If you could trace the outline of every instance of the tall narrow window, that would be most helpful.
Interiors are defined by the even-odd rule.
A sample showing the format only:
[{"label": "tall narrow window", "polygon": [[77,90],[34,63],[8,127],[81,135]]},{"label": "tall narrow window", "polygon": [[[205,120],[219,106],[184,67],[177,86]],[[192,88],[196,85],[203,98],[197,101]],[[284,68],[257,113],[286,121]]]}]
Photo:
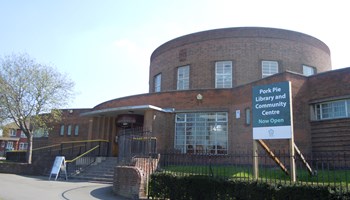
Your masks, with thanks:
[{"label": "tall narrow window", "polygon": [[303,65],[303,74],[306,76],[310,76],[315,74],[315,68],[309,66]]},{"label": "tall narrow window", "polygon": [[74,135],[77,136],[79,135],[79,125],[75,125],[75,128]]},{"label": "tall narrow window", "polygon": [[250,108],[246,108],[245,111],[245,121],[246,125],[250,125],[251,121],[250,112]]},{"label": "tall narrow window", "polygon": [[64,135],[64,131],[65,129],[64,125],[61,125],[60,131],[60,135],[63,136]]},{"label": "tall narrow window", "polygon": [[159,74],[155,76],[154,79],[154,92],[160,92],[161,90],[161,74]]},{"label": "tall narrow window", "polygon": [[216,62],[215,67],[216,79],[215,84],[215,88],[231,88],[232,86],[232,61],[219,61],[221,62]]},{"label": "tall narrow window", "polygon": [[262,61],[262,78],[264,78],[278,73],[278,62],[276,61]]},{"label": "tall narrow window", "polygon": [[67,135],[70,136],[71,134],[72,129],[71,131],[72,127],[71,125],[70,125],[68,125],[67,130]]},{"label": "tall narrow window", "polygon": [[178,68],[177,79],[177,90],[185,90],[189,89],[189,66],[182,66],[184,67],[180,67]]}]

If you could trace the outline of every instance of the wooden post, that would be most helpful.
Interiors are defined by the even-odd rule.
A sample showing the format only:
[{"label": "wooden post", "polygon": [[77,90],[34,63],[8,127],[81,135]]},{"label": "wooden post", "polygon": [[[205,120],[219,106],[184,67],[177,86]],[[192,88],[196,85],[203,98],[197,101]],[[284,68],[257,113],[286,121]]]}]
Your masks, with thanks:
[{"label": "wooden post", "polygon": [[289,174],[289,173],[287,169],[284,165],[279,159],[279,158],[275,156],[273,152],[267,145],[264,141],[260,139],[261,140],[255,140],[259,142],[259,143],[268,154],[279,166],[288,176]]},{"label": "wooden post", "polygon": [[255,140],[253,140],[253,174],[254,180],[258,180],[259,175],[258,160],[258,142]]},{"label": "wooden post", "polygon": [[290,149],[289,147],[290,155],[290,170],[291,182],[296,182],[296,174],[295,157],[295,152],[294,143],[294,139],[293,136],[290,140],[289,138],[289,145]]}]

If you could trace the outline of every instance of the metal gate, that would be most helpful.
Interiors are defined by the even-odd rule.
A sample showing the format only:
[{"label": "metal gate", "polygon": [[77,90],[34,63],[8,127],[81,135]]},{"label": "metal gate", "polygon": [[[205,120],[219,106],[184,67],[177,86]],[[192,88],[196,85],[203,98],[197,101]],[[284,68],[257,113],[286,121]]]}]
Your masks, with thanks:
[{"label": "metal gate", "polygon": [[152,135],[150,131],[144,131],[140,128],[141,129],[125,129],[121,131],[118,135],[119,151],[119,160],[123,163],[128,165],[132,163],[132,158],[137,157],[148,157],[152,156],[152,157],[157,154],[156,149],[157,141],[156,137],[152,137],[151,134]]}]

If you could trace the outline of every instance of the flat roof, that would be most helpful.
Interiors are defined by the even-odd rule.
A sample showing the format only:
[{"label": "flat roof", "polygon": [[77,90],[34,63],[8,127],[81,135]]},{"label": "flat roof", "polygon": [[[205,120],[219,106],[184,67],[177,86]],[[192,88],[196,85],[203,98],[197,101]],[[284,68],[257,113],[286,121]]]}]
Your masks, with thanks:
[{"label": "flat roof", "polygon": [[20,138],[18,138],[12,137],[14,138],[10,137],[0,137],[0,141],[19,141]]},{"label": "flat roof", "polygon": [[144,114],[145,111],[149,110],[153,110],[163,112],[170,113],[174,111],[174,109],[170,108],[164,109],[156,106],[150,105],[136,105],[138,106],[133,106],[117,107],[104,109],[91,111],[92,112],[87,112],[80,115],[83,116],[114,116],[122,114],[140,114],[140,115]]}]

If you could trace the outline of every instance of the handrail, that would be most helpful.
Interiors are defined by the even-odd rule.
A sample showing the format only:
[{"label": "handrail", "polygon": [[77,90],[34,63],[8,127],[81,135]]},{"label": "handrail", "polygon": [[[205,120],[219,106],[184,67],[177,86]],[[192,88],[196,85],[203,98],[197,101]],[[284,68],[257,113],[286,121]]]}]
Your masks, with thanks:
[{"label": "handrail", "polygon": [[110,142],[107,140],[103,140],[99,139],[97,140],[89,140],[73,141],[62,142],[59,144],[57,144],[46,146],[33,149],[33,151],[44,149],[54,147],[62,145],[60,144],[65,144],[80,143],[89,142],[87,143],[96,142]]},{"label": "handrail", "polygon": [[73,143],[77,143],[92,142],[110,142],[107,140],[103,140],[100,139],[96,140],[88,140],[74,141],[61,142],[61,144],[64,144],[71,143],[69,144]]},{"label": "handrail", "polygon": [[82,154],[71,160],[66,160],[67,163],[69,163],[73,162],[87,154],[91,152],[99,147],[99,145],[96,146]]},{"label": "handrail", "polygon": [[55,145],[51,145],[42,147],[36,148],[31,151],[34,151],[44,149],[53,147],[61,145],[59,144],[53,144]]}]

